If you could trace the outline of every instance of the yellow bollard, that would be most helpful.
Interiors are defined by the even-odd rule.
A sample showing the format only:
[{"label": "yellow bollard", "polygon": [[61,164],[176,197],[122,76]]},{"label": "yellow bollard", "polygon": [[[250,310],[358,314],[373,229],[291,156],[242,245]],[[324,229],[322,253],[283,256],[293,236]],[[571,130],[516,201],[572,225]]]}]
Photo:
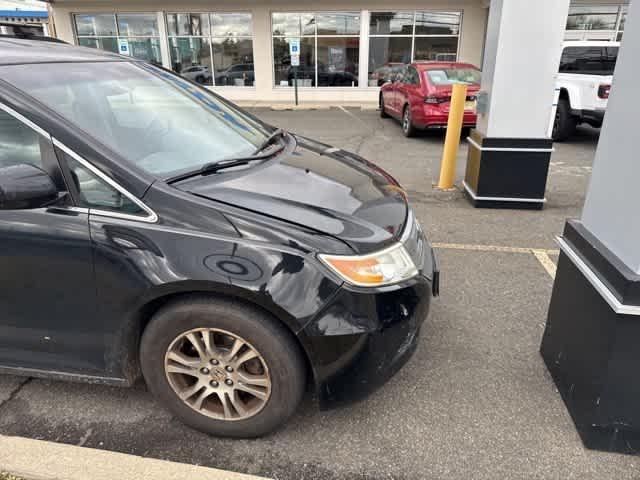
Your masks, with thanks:
[{"label": "yellow bollard", "polygon": [[438,186],[439,189],[451,189],[454,183],[456,167],[456,162],[463,122],[467,90],[467,85],[462,83],[458,83],[453,85],[445,142],[441,166],[440,176]]}]

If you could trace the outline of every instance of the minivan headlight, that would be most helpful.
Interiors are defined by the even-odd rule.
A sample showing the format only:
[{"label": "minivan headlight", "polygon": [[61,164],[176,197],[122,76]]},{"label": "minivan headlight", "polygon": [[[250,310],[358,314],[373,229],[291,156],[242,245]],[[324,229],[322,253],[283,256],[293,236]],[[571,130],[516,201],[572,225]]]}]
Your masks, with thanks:
[{"label": "minivan headlight", "polygon": [[320,254],[319,258],[331,269],[347,282],[356,286],[373,287],[387,285],[409,279],[418,274],[418,270],[402,244],[397,244],[382,251],[360,256],[348,256]]}]

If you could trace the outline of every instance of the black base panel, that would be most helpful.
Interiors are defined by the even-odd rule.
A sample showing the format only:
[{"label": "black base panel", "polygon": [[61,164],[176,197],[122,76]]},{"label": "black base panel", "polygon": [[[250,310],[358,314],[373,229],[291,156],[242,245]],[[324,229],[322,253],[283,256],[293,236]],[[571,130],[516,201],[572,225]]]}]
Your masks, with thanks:
[{"label": "black base panel", "polygon": [[579,418],[574,415],[574,411],[571,407],[572,397],[570,387],[563,382],[563,378],[553,364],[549,364],[548,359],[543,356],[543,359],[552,377],[571,416],[583,444],[588,449],[607,452],[635,455],[640,454],[640,431],[626,430],[622,430],[615,428],[604,428],[596,426],[589,426],[581,423]]},{"label": "black base panel", "polygon": [[[542,340],[540,352],[572,418],[586,448],[623,453],[640,453],[640,383],[637,376],[640,371],[640,349],[637,344],[640,337],[640,317],[616,313],[581,271],[565,253],[561,251],[554,285],[545,332]],[[600,273],[592,268],[593,273],[601,279]]]},{"label": "black base panel", "polygon": [[[475,207],[494,208],[532,209],[539,210],[543,208],[551,152],[538,151],[552,148],[552,141],[545,139],[485,138],[478,130],[472,130],[470,137],[474,143],[469,143],[465,180],[478,199],[470,198]],[[517,202],[519,198],[530,200],[540,200],[540,202]],[[511,199],[508,201],[500,200],[505,198]],[[490,200],[494,196],[496,200]]]},{"label": "black base panel", "polygon": [[476,208],[499,209],[535,210],[542,210],[544,207],[544,202],[528,202],[506,201],[484,200],[475,200],[465,189],[465,195],[473,206]]}]

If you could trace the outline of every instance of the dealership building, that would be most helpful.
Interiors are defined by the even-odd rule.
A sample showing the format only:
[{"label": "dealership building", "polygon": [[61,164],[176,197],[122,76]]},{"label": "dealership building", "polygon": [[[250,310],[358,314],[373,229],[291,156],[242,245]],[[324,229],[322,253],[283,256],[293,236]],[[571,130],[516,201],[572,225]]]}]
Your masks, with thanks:
[{"label": "dealership building", "polygon": [[[299,66],[296,71],[301,101],[345,103],[377,101],[379,86],[394,65],[414,61],[460,61],[482,66],[490,0],[325,0],[292,2],[281,0],[262,1],[232,0],[137,0],[129,1],[55,0],[51,2],[57,36],[70,43],[123,53],[162,65],[213,89],[231,100],[278,102],[292,101],[294,72],[289,45],[292,40],[300,39]],[[619,0],[615,2],[583,2],[572,4],[567,22],[566,38],[578,40],[619,40],[623,35],[627,5]]]}]

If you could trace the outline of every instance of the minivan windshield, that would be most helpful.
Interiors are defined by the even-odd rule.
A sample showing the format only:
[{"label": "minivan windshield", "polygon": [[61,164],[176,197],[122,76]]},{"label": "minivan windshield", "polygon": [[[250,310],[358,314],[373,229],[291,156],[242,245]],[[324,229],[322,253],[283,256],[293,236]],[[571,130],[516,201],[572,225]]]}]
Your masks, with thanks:
[{"label": "minivan windshield", "polygon": [[480,84],[481,80],[481,74],[478,70],[470,68],[459,68],[455,69],[444,69],[428,70],[427,73],[431,82],[435,85],[449,85],[462,82],[472,84]]},{"label": "minivan windshield", "polygon": [[272,133],[268,128],[205,91],[175,75],[144,63],[143,62],[54,63],[45,65],[17,65],[0,67],[0,77],[52,109],[103,144],[149,173],[164,178],[225,160],[252,155]]}]

